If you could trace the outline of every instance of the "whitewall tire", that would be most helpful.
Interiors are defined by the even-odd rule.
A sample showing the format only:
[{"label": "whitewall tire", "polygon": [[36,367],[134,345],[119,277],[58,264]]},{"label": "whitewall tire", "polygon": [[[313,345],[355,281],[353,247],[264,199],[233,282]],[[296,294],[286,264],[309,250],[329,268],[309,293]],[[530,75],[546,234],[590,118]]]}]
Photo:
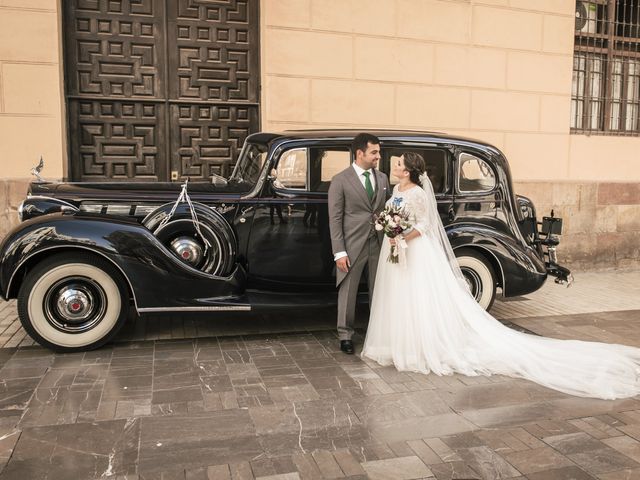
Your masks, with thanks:
[{"label": "whitewall tire", "polygon": [[496,293],[496,278],[494,270],[491,264],[484,255],[472,249],[464,248],[455,251],[458,263],[472,294],[480,305],[486,310],[490,309],[495,299]]},{"label": "whitewall tire", "polygon": [[20,320],[24,328],[37,342],[46,347],[58,351],[82,351],[97,348],[109,341],[126,322],[129,305],[129,294],[122,275],[114,266],[104,259],[85,253],[56,255],[38,264],[27,273],[18,295],[18,311]]}]

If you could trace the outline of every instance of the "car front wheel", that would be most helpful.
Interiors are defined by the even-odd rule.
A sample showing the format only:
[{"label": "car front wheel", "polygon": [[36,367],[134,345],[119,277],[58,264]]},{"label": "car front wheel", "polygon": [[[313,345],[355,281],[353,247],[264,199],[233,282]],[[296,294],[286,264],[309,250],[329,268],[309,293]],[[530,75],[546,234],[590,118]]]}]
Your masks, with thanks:
[{"label": "car front wheel", "polygon": [[40,344],[55,351],[81,351],[95,349],[112,339],[127,319],[129,300],[128,290],[120,272],[111,264],[104,259],[83,253],[57,255],[38,264],[27,273],[18,295],[18,310],[20,321],[27,332]]},{"label": "car front wheel", "polygon": [[490,309],[495,299],[496,293],[496,279],[494,269],[488,260],[482,254],[467,248],[455,251],[459,266],[469,287],[471,293],[479,304],[486,310]]}]

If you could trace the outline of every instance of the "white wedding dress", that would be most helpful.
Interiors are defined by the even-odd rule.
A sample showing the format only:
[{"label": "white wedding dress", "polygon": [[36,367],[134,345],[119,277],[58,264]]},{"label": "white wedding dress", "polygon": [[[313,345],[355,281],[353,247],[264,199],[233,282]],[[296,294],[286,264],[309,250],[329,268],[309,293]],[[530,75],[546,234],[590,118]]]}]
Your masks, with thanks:
[{"label": "white wedding dress", "polygon": [[474,376],[498,374],[527,379],[547,387],[578,396],[612,399],[635,396],[640,393],[640,349],[622,345],[547,338],[515,331],[503,325],[479,306],[468,290],[442,227],[430,182],[423,174],[425,189],[417,186],[400,193],[396,185],[390,202],[398,202],[410,213],[413,225],[422,235],[407,242],[406,265],[389,263],[387,259],[390,249],[388,239],[384,240],[379,260],[368,328],[362,355],[384,365],[393,365],[399,370],[444,375],[457,373]]}]

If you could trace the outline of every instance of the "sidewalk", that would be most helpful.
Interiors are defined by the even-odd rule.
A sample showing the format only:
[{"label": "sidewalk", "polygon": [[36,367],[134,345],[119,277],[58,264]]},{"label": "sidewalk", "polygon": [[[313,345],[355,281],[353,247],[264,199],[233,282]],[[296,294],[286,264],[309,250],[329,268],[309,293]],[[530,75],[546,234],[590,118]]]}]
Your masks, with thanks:
[{"label": "sidewalk", "polygon": [[[569,288],[555,284],[550,278],[541,289],[530,295],[505,299],[498,297],[490,313],[500,320],[507,320],[513,323],[515,319],[629,310],[640,310],[640,270],[597,273],[590,272],[578,273],[574,285]],[[210,317],[206,315],[196,315],[187,317],[173,316],[152,317],[129,323],[117,337],[116,342],[196,338],[234,335],[325,330],[335,330],[335,315],[329,310],[305,311],[305,316],[301,318],[298,312],[259,315],[247,313],[227,312]],[[0,301],[0,348],[36,345],[20,326],[14,301],[4,302]],[[366,328],[366,318],[359,318],[359,325]],[[542,324],[536,328],[545,328]],[[548,319],[543,323],[553,322]]]},{"label": "sidewalk", "polygon": [[[640,478],[640,398],[606,401],[570,397],[523,380],[500,377],[435,376],[400,372],[338,351],[333,310],[266,315],[226,314],[219,319],[169,317],[130,324],[114,343],[92,353],[54,354],[37,346],[13,348],[30,343],[17,323],[14,303],[0,303],[0,337],[5,348],[0,349],[0,479],[129,479],[146,480],[265,479],[276,480],[333,478],[452,479],[608,480]],[[592,339],[640,346],[640,271],[578,274],[570,290],[550,283],[533,295],[497,303],[491,312],[498,318],[534,332],[555,337]],[[355,341],[361,347],[363,329]]]}]

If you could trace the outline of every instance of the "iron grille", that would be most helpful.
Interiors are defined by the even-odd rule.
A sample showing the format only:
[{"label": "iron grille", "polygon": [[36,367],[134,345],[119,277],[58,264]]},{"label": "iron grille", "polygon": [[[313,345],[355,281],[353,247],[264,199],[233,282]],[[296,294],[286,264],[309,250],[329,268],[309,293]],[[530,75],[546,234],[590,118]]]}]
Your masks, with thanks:
[{"label": "iron grille", "polygon": [[576,5],[575,40],[571,108],[571,133],[617,135],[640,135],[640,0],[577,0]]}]

